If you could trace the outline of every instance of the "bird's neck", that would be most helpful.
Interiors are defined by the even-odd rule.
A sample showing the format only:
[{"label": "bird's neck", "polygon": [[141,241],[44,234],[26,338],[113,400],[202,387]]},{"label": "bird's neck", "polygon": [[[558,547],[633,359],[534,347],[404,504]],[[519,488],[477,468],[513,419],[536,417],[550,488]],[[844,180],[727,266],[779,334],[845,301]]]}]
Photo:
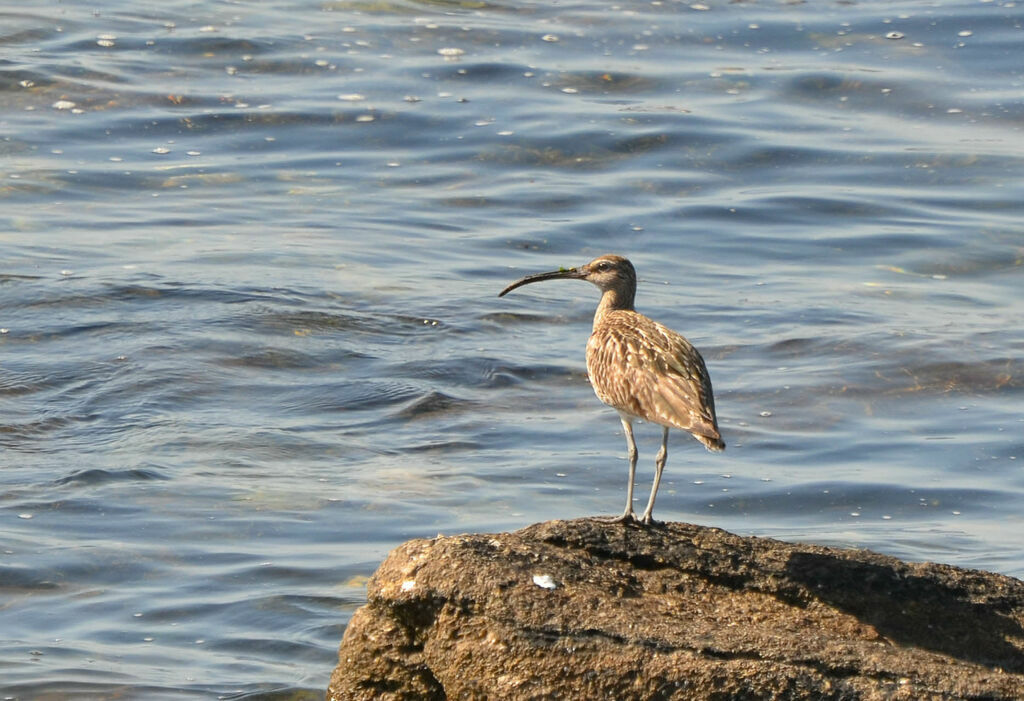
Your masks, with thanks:
[{"label": "bird's neck", "polygon": [[612,288],[604,291],[596,312],[594,320],[595,329],[603,317],[610,312],[623,310],[634,311],[634,301],[635,291]]}]

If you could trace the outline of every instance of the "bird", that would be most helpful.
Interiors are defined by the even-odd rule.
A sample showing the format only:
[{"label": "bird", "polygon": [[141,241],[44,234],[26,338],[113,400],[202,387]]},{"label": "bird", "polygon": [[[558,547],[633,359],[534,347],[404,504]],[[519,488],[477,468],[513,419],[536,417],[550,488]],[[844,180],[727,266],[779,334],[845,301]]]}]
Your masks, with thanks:
[{"label": "bird", "polygon": [[[669,429],[674,428],[687,432],[713,453],[726,449],[717,424],[712,384],[706,365],[699,351],[683,336],[635,310],[634,305],[637,283],[635,268],[626,257],[609,254],[600,256],[582,266],[529,275],[510,284],[499,293],[499,298],[524,285],[555,279],[585,280],[598,287],[602,295],[594,316],[592,331],[586,346],[586,365],[590,382],[598,398],[618,412],[627,443],[629,470],[626,505],[621,516],[601,519],[613,523],[654,524],[653,509],[666,460]],[[632,427],[636,419],[663,426],[661,449],[655,458],[655,477],[644,513],[638,519],[633,508],[633,492],[638,453]]]}]

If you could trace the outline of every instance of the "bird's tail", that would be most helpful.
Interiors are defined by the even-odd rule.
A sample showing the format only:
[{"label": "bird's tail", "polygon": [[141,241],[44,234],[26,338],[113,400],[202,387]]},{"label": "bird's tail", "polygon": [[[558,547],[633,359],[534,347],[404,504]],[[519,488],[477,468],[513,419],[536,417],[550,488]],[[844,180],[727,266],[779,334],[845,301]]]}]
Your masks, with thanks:
[{"label": "bird's tail", "polygon": [[710,452],[723,452],[726,446],[725,442],[717,435],[713,437],[696,434],[694,434],[694,438],[701,442]]}]

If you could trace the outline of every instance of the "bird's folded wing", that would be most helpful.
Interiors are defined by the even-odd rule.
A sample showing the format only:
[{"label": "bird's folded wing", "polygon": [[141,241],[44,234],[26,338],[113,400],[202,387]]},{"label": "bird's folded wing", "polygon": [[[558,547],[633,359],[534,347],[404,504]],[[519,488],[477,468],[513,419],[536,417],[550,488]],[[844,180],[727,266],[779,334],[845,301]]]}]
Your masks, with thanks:
[{"label": "bird's folded wing", "polygon": [[614,407],[649,421],[678,428],[719,443],[720,435],[717,428],[712,390],[705,365],[699,353],[684,338],[652,321],[650,328],[618,328],[614,332],[592,337],[588,355],[588,369],[599,398]]}]

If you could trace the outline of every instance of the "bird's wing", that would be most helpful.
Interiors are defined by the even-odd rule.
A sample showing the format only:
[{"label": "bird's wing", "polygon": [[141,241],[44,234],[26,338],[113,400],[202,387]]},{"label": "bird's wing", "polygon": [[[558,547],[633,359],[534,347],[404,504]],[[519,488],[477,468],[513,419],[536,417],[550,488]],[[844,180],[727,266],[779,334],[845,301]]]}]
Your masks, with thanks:
[{"label": "bird's wing", "polygon": [[690,432],[710,449],[722,449],[716,418],[712,387],[705,364],[699,353],[685,338],[656,322],[636,314],[624,324],[610,323],[596,330],[588,344],[588,370],[596,392],[601,400],[617,409],[658,424],[671,426]]}]

